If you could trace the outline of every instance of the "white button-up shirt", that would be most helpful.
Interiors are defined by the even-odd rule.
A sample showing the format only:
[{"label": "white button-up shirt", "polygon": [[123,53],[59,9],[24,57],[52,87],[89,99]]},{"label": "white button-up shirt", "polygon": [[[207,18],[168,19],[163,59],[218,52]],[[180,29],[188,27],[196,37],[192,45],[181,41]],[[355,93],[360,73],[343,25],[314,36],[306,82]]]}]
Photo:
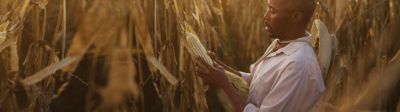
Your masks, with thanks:
[{"label": "white button-up shirt", "polygon": [[321,71],[314,51],[310,44],[311,38],[308,36],[297,39],[306,41],[295,41],[290,43],[284,47],[279,49],[278,50],[267,55],[259,64],[250,66],[250,73],[241,72],[241,76],[250,83],[250,91],[247,104],[244,110],[246,112],[297,112],[309,112],[314,106],[321,95],[325,88],[322,77]]}]

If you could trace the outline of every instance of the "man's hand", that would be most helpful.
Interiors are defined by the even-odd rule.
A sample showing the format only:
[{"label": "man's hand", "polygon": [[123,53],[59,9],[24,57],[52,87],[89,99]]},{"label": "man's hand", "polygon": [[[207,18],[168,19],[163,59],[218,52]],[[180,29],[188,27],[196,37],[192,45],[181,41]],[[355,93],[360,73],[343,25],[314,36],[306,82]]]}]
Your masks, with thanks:
[{"label": "man's hand", "polygon": [[214,65],[212,66],[206,63],[203,59],[198,57],[197,59],[196,57],[196,69],[197,75],[198,75],[203,78],[203,80],[212,86],[217,87],[222,89],[228,97],[236,112],[242,112],[246,104],[246,101],[239,92],[235,90],[233,86],[229,81],[226,75],[222,66],[214,62]]},{"label": "man's hand", "polygon": [[208,54],[214,62],[223,67],[224,69],[229,71],[235,74],[240,76],[240,74],[238,70],[236,70],[222,62],[222,61],[218,59],[214,52],[208,51],[207,52]]},{"label": "man's hand", "polygon": [[227,85],[228,84],[230,84],[228,79],[226,75],[225,76],[224,68],[220,65],[216,63],[212,66],[208,64],[201,58],[197,57],[196,60],[196,69],[197,75],[201,77],[204,81],[212,86],[221,88]]}]

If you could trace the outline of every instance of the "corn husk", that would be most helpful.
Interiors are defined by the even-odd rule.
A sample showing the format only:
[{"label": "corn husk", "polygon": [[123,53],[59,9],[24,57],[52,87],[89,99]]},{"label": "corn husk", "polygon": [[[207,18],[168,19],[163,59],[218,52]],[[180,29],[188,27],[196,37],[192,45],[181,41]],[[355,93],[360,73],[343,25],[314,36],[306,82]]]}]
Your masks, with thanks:
[{"label": "corn husk", "polygon": [[333,47],[332,43],[332,39],[329,33],[327,28],[324,23],[320,20],[315,20],[313,23],[311,30],[312,37],[314,37],[314,41],[317,40],[318,40],[318,59],[321,70],[324,75],[327,74],[327,73],[329,69],[331,58]]}]

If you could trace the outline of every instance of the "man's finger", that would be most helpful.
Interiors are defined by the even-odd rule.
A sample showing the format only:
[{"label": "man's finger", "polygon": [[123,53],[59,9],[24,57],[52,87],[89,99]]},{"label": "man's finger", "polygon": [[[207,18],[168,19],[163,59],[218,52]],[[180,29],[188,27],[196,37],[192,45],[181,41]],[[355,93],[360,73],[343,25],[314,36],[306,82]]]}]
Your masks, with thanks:
[{"label": "man's finger", "polygon": [[219,63],[220,62],[218,58],[214,52],[208,51],[207,52],[207,53],[211,58],[213,61],[213,63]]},{"label": "man's finger", "polygon": [[199,63],[196,65],[199,69],[206,70],[208,71],[208,67],[207,69],[206,65]]},{"label": "man's finger", "polygon": [[210,55],[214,55],[215,57],[215,53],[211,51],[207,51],[208,54]]},{"label": "man's finger", "polygon": [[199,76],[204,80],[211,80],[209,75],[210,74],[206,73],[200,71],[196,74]]},{"label": "man's finger", "polygon": [[201,67],[199,67],[195,70],[198,70],[195,72],[207,74],[209,73],[209,70],[206,69]]},{"label": "man's finger", "polygon": [[224,70],[224,69],[225,68],[220,65],[216,64],[214,65],[217,69]]},{"label": "man's finger", "polygon": [[211,58],[215,59],[216,57],[215,53],[210,51],[207,51],[207,53]]},{"label": "man's finger", "polygon": [[196,58],[197,62],[196,60],[197,64],[199,64],[201,66],[205,67],[207,69],[211,69],[212,66],[211,66],[202,59],[203,58],[198,57]]},{"label": "man's finger", "polygon": [[197,71],[197,76],[201,77],[203,80],[211,80],[209,78],[209,74],[207,73],[205,73],[201,71],[199,71],[198,73]]}]

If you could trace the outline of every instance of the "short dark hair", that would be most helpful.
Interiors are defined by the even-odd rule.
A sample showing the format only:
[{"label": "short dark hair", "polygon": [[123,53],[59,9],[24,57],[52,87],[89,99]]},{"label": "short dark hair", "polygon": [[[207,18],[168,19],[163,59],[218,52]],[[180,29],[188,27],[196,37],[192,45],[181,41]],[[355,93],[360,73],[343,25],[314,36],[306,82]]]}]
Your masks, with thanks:
[{"label": "short dark hair", "polygon": [[300,12],[304,14],[304,21],[307,25],[309,23],[312,17],[317,4],[316,0],[286,0],[287,2],[285,3],[288,3],[285,8],[291,10],[299,11]]}]

